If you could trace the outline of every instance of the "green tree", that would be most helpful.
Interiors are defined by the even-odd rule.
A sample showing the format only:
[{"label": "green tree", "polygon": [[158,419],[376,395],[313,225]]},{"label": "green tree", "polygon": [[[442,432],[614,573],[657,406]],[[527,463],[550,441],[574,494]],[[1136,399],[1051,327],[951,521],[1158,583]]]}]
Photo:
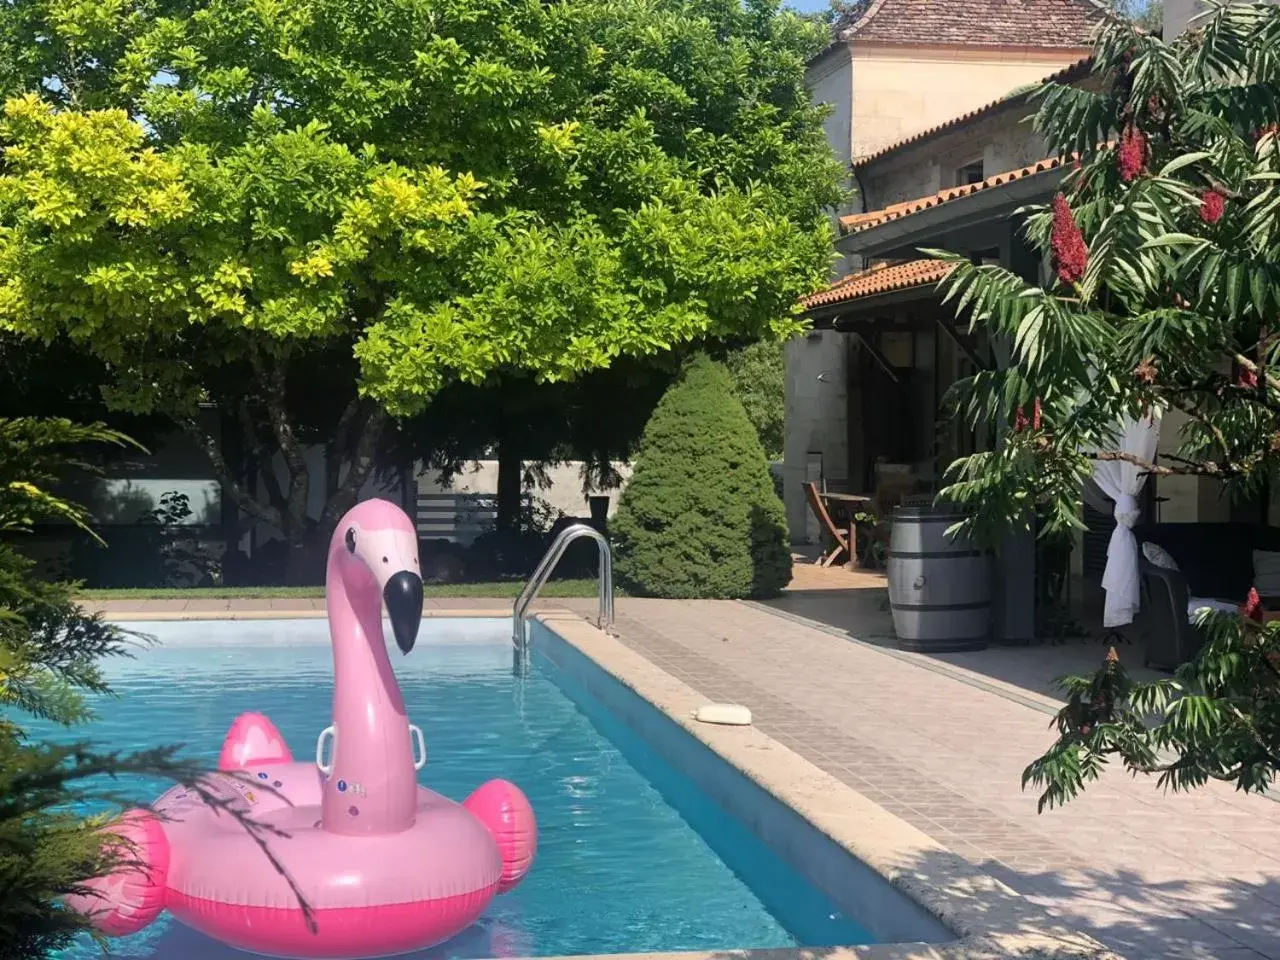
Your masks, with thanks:
[{"label": "green tree", "polygon": [[[1098,460],[1126,460],[1152,475],[1212,477],[1233,497],[1253,498],[1280,478],[1280,232],[1280,8],[1266,4],[1216,5],[1209,20],[1169,45],[1122,22],[1109,29],[1098,44],[1095,69],[1106,81],[1098,92],[1049,84],[1041,93],[1037,124],[1056,154],[1081,156],[1052,207],[1032,216],[1027,231],[1054,267],[1049,285],[1033,286],[1003,268],[958,262],[945,286],[964,312],[1012,345],[1011,369],[979,375],[965,385],[964,405],[974,422],[1012,422],[997,448],[958,462],[945,496],[971,506],[978,531],[993,534],[1021,525],[1034,503],[1050,536],[1079,530],[1080,488]],[[1041,807],[1069,800],[1114,757],[1134,772],[1158,774],[1162,786],[1185,790],[1219,778],[1250,792],[1268,789],[1280,758],[1280,624],[1263,625],[1250,617],[1225,614],[1209,618],[1207,646],[1171,679],[1133,684],[1114,659],[1095,677],[1066,680],[1069,702],[1058,718],[1059,739],[1024,775],[1042,791]],[[1183,414],[1175,451],[1149,464],[1117,449],[1116,423],[1154,408]],[[1035,405],[1039,417],[1016,416],[1015,408]]]},{"label": "green tree", "polygon": [[85,743],[57,747],[28,739],[21,726],[21,716],[33,716],[70,726],[91,717],[83,694],[106,692],[99,661],[127,653],[131,639],[123,630],[81,610],[72,598],[70,586],[35,579],[32,562],[20,556],[9,541],[39,518],[54,518],[83,527],[87,519],[82,510],[50,493],[49,486],[79,464],[67,451],[88,444],[121,444],[124,438],[100,426],[79,426],[57,419],[0,419],[0,544],[0,957],[29,960],[66,946],[85,926],[81,918],[61,908],[58,897],[81,890],[81,884],[109,868],[119,856],[94,830],[101,822],[66,809],[71,803],[104,799],[101,790],[83,789],[84,780],[95,775],[172,769],[168,750],[128,756],[96,753]]},{"label": "green tree", "polygon": [[[127,656],[145,639],[85,611],[74,599],[72,584],[47,582],[34,576],[34,564],[17,552],[12,543],[40,519],[54,519],[89,532],[85,510],[51,492],[70,474],[94,469],[82,456],[87,447],[126,445],[125,437],[100,425],[77,425],[59,418],[0,418],[0,960],[37,960],[67,946],[88,927],[83,917],[62,907],[62,897],[89,892],[84,883],[132,860],[131,852],[101,830],[104,814],[136,802],[114,790],[115,777],[132,774],[179,779],[213,802],[197,779],[200,770],[176,759],[172,747],[131,753],[99,749],[87,741],[53,744],[33,738],[22,727],[34,717],[72,728],[93,718],[86,696],[109,693],[100,665],[105,658]],[[257,826],[238,810],[223,808],[243,826]]]},{"label": "green tree", "polygon": [[1109,5],[1119,13],[1129,18],[1141,28],[1154,34],[1159,34],[1163,27],[1163,0],[1109,0]]},{"label": "green tree", "polygon": [[572,460],[584,461],[583,487],[615,488],[622,480],[613,473],[614,462],[629,459],[649,417],[677,370],[664,360],[643,362],[624,357],[609,368],[586,374],[570,383],[538,384],[531,378],[504,377],[479,386],[461,383],[447,385],[423,413],[405,423],[413,459],[448,476],[473,459],[498,459],[497,529],[514,533],[520,515],[521,497],[529,483],[544,467]]},{"label": "green tree", "polygon": [[734,393],[742,404],[755,430],[768,460],[782,459],[785,434],[785,348],[783,343],[776,341],[762,341],[730,352],[724,357],[724,363],[732,378]]},{"label": "green tree", "polygon": [[620,582],[639,595],[679,598],[736,598],[775,596],[791,579],[791,562],[783,507],[776,494],[762,448],[740,402],[733,396],[731,380],[723,367],[704,355],[693,359],[656,408],[644,432],[631,476],[611,527]]},{"label": "green tree", "polygon": [[[581,0],[553,5],[534,0],[208,0],[188,5],[66,5],[22,0],[0,7],[0,91],[9,97],[0,127],[7,162],[0,177],[0,327],[41,340],[65,333],[110,366],[112,403],[127,410],[164,412],[200,440],[225,488],[245,514],[284,532],[297,570],[371,473],[389,416],[415,415],[449,381],[477,384],[507,374],[549,383],[570,380],[626,356],[649,357],[701,341],[784,337],[797,329],[796,301],[826,278],[832,235],[822,211],[839,200],[841,176],[803,82],[805,60],[825,43],[825,30],[762,0]],[[246,453],[283,455],[285,478],[253,496],[195,414],[206,402],[220,405]],[[295,396],[333,367],[352,371],[343,388],[323,391],[330,468],[324,478],[311,477]],[[305,516],[313,485],[327,498],[318,531]]]},{"label": "green tree", "polygon": [[809,19],[827,26],[834,33],[853,25],[864,15],[871,4],[871,0],[828,0],[828,6],[824,9],[805,14],[803,15]]}]

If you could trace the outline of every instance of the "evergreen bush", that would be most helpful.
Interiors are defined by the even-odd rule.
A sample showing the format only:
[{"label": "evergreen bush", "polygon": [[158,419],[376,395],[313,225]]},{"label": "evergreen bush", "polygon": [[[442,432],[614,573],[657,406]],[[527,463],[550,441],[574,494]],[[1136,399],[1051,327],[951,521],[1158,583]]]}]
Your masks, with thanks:
[{"label": "evergreen bush", "polygon": [[634,595],[676,598],[756,598],[776,595],[791,579],[791,562],[783,507],[777,496],[760,441],[740,402],[733,395],[731,379],[724,368],[703,355],[692,360],[681,377],[666,393],[646,426],[631,477],[611,527],[620,582]]},{"label": "evergreen bush", "polygon": [[[62,907],[67,894],[92,894],[86,882],[130,861],[132,853],[98,829],[112,811],[128,803],[115,778],[131,775],[161,776],[194,786],[199,767],[174,759],[174,748],[162,747],[139,752],[99,751],[88,742],[51,742],[29,735],[26,728],[34,718],[74,728],[93,718],[89,697],[109,692],[100,664],[107,658],[126,656],[142,639],[82,608],[75,600],[72,584],[47,582],[37,577],[34,563],[19,553],[10,539],[30,531],[36,520],[59,520],[88,534],[89,515],[81,507],[50,492],[67,474],[90,468],[75,453],[97,444],[125,444],[126,438],[98,424],[83,426],[61,419],[0,417],[0,960],[40,960],[66,947],[90,926],[84,917]],[[242,811],[224,808],[241,826],[262,828]]]}]

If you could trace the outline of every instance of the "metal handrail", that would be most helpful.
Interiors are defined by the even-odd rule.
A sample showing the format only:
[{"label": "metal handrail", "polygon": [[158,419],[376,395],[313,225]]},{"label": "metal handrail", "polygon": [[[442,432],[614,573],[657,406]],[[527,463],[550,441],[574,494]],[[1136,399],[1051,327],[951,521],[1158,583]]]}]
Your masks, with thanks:
[{"label": "metal handrail", "polygon": [[528,609],[562,557],[570,543],[585,536],[595,540],[599,549],[599,604],[597,626],[607,633],[613,633],[614,613],[614,598],[611,548],[607,539],[596,529],[586,524],[578,523],[565,528],[556,538],[531,576],[514,604],[513,615],[513,645],[522,658],[527,654],[528,638],[525,621]]}]

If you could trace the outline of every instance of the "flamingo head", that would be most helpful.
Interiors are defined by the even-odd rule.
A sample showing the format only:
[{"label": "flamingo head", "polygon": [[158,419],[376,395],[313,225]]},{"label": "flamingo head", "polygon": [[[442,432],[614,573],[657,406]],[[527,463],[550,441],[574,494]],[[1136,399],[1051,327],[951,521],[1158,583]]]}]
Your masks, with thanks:
[{"label": "flamingo head", "polygon": [[397,645],[406,654],[413,648],[421,621],[423,605],[423,586],[419,568],[416,531],[411,521],[401,508],[385,500],[373,499],[361,502],[344,516],[335,532],[335,539],[341,538],[346,553],[369,571],[380,592],[390,620]]}]

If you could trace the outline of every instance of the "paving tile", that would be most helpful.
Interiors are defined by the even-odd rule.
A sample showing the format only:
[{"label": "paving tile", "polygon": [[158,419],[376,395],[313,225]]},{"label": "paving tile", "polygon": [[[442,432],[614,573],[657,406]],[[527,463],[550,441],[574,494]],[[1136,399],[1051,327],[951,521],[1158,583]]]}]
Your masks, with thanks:
[{"label": "paving tile", "polygon": [[1234,940],[1263,954],[1280,954],[1280,907],[1252,895],[1244,895],[1237,901],[1227,904],[1223,909],[1206,912],[1202,919],[1205,923]]},{"label": "paving tile", "polygon": [[137,602],[133,608],[141,612],[180,612],[185,610],[189,601],[182,599],[146,599]]},{"label": "paving tile", "polygon": [[202,598],[186,600],[181,610],[185,613],[216,612],[222,612],[230,609],[231,600],[224,598]]},{"label": "paving tile", "polygon": [[[910,658],[811,627],[750,604],[624,599],[618,600],[618,638],[707,696],[746,704],[761,730],[1021,892],[1053,906],[1065,917],[1131,958],[1280,957],[1280,805],[1214,784],[1192,795],[1164,795],[1151,783],[1112,769],[1067,809],[1037,815],[1034,793],[1020,788],[1021,770],[1052,741],[1043,686],[1041,655],[1057,667],[1086,660],[1102,650],[1042,648],[987,651],[980,657]],[[823,607],[855,637],[874,632],[884,611],[834,590],[824,595]],[[561,601],[565,605],[590,613],[591,601]],[[782,605],[795,614],[805,606],[793,596]]]}]

